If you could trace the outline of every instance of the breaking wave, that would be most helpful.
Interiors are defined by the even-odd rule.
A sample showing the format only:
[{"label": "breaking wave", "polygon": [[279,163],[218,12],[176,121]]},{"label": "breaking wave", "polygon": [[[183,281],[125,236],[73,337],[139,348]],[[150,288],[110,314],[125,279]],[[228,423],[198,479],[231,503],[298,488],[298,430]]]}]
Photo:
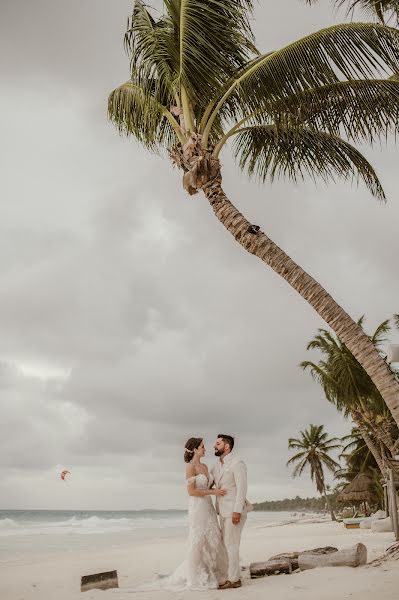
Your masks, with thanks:
[{"label": "breaking wave", "polygon": [[36,515],[34,510],[28,514],[24,513],[20,518],[0,518],[0,537],[8,536],[25,535],[79,534],[84,535],[124,532],[147,529],[164,529],[176,527],[184,527],[187,518],[184,513],[178,515],[174,514],[169,516],[153,514],[140,515],[140,512],[127,516],[110,516],[88,515],[81,512],[67,518],[54,518],[54,512],[48,520],[45,514]]}]

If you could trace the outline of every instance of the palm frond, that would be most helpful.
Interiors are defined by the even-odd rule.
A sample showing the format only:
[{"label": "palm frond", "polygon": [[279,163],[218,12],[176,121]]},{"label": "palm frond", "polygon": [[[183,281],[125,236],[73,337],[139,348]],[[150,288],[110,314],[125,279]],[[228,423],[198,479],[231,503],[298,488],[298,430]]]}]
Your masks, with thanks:
[{"label": "palm frond", "polygon": [[[137,83],[131,80],[118,87],[110,94],[108,102],[108,117],[117,127],[121,133],[131,134],[148,149],[155,150],[163,146],[169,146],[178,137],[172,125],[174,118],[165,107],[160,104]],[[180,127],[175,120],[176,131]],[[169,118],[165,115],[169,114]]]},{"label": "palm frond", "polygon": [[293,127],[308,126],[314,129],[321,130],[337,135],[343,132],[348,140],[359,142],[365,141],[372,143],[379,138],[386,138],[389,133],[397,133],[399,129],[399,80],[368,79],[365,80],[342,81],[310,89],[272,102],[264,114],[260,113],[253,117],[253,121],[260,121],[266,113],[277,123],[287,124]]},{"label": "palm frond", "polygon": [[307,451],[305,450],[296,454],[287,461],[286,465],[288,466],[302,459],[307,455]]},{"label": "palm frond", "polygon": [[342,447],[341,440],[337,438],[329,438],[329,439],[324,442],[324,443],[320,444],[321,448],[321,451],[325,453],[330,451],[339,449]]},{"label": "palm frond", "polygon": [[305,447],[304,444],[303,440],[299,440],[294,438],[289,438],[288,443],[289,450],[290,449],[302,449]]},{"label": "palm frond", "polygon": [[292,477],[295,478],[301,476],[308,463],[306,459],[303,459],[295,468],[292,474]]},{"label": "palm frond", "polygon": [[204,105],[215,92],[239,69],[257,52],[254,45],[253,36],[248,18],[253,8],[253,0],[165,0],[165,5],[174,25],[174,29],[178,39],[178,62],[177,79],[179,84],[184,86],[194,104]]},{"label": "palm frond", "polygon": [[372,334],[371,340],[377,349],[383,344],[387,341],[386,335],[390,330],[391,328],[390,323],[390,319],[386,319],[388,320],[383,321],[376,329],[373,335]]},{"label": "palm frond", "polygon": [[339,339],[337,339],[328,331],[324,329],[320,328],[317,335],[308,343],[307,350],[315,348],[324,351],[328,354],[330,353],[330,349],[335,347],[339,349],[340,345]]},{"label": "palm frond", "polygon": [[330,27],[311,34],[279,50],[264,56],[238,76],[220,101],[217,110],[233,94],[238,96],[242,115],[268,108],[270,101],[294,95],[309,89],[314,89],[337,83],[341,80],[369,79],[382,74],[389,75],[399,71],[399,30],[372,23],[347,23]]},{"label": "palm frond", "polygon": [[[317,336],[307,345],[307,349],[318,349],[322,354],[325,360],[320,360],[317,364],[310,361],[303,361],[302,368],[310,370],[312,376],[322,387],[326,397],[346,417],[353,416],[355,410],[363,418],[369,413],[369,418],[377,422],[379,418],[386,419],[386,406],[376,386],[360,364],[349,351],[347,347],[331,334],[324,330],[318,330]],[[370,339],[377,348],[385,341],[385,334],[389,329],[390,325],[388,320],[380,324],[374,334]],[[363,327],[365,317],[361,317],[358,321],[358,325]]]},{"label": "palm frond", "polygon": [[[333,3],[338,9],[342,7],[346,9],[346,15],[349,16],[354,13],[355,10],[359,10],[363,14],[371,19],[375,18],[381,23],[399,22],[399,5],[398,0],[333,0]],[[307,4],[312,5],[316,4],[319,0],[304,0]]]},{"label": "palm frond", "polygon": [[397,0],[335,0],[336,7],[346,7],[346,12],[348,16],[357,9],[359,10],[368,17],[375,18],[381,23],[388,23],[393,21],[397,23],[399,22],[399,4]]},{"label": "palm frond", "polygon": [[143,0],[135,0],[132,15],[128,22],[128,27],[125,37],[125,47],[131,58],[131,72],[132,78],[145,92],[147,83],[151,85],[151,93],[157,101],[162,103],[164,98],[168,98],[166,105],[170,106],[175,91],[176,81],[176,72],[178,68],[178,47],[171,20],[168,15],[163,15],[158,21],[154,18]]},{"label": "palm frond", "polygon": [[362,179],[373,195],[380,199],[385,198],[381,184],[373,168],[363,155],[355,148],[348,143],[336,136],[308,128],[297,129],[288,127],[277,127],[273,124],[269,124],[242,128],[237,131],[234,151],[240,167],[247,170],[250,175],[255,175],[264,182],[268,176],[272,181],[276,177],[284,176],[296,181],[303,178],[307,175],[313,179],[320,177],[326,181],[337,177]]},{"label": "palm frond", "polygon": [[[321,454],[320,452],[320,460],[323,465],[327,467],[327,469],[333,473],[340,467],[339,463],[338,463],[326,454],[326,452],[322,452]],[[332,447],[328,450],[338,449],[340,447],[338,446],[334,446],[336,447]]]}]

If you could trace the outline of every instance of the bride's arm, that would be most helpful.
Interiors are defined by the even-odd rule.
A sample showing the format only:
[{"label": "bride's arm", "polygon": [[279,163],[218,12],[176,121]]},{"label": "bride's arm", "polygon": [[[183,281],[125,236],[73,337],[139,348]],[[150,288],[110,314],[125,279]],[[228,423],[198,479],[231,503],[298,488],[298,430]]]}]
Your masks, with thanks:
[{"label": "bride's arm", "polygon": [[214,496],[221,496],[225,495],[226,491],[222,489],[197,489],[195,482],[195,469],[193,465],[189,464],[186,468],[186,472],[187,490],[189,495],[192,496],[200,497],[213,495]]}]

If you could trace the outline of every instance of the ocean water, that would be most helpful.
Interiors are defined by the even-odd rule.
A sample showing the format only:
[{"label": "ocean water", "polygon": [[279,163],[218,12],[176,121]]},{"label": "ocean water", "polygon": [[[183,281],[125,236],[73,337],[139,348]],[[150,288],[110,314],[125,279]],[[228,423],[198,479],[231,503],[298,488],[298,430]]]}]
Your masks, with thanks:
[{"label": "ocean water", "polygon": [[[187,535],[187,512],[178,510],[159,511],[153,510],[127,511],[60,511],[0,510],[0,564],[16,560],[25,561],[33,557],[43,557],[59,552],[72,552],[83,547],[94,550],[99,548],[127,546],[148,541],[183,537]],[[252,527],[274,526],[297,520],[299,515],[286,512],[251,512],[248,516],[247,526]]]}]

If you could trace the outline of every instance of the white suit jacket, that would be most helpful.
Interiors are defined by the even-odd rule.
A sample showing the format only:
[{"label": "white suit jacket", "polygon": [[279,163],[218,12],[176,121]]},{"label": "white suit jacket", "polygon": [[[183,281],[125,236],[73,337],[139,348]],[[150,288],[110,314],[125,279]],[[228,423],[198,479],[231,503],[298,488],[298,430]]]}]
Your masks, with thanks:
[{"label": "white suit jacket", "polygon": [[225,496],[216,497],[216,511],[223,517],[229,517],[234,512],[246,514],[247,510],[246,502],[247,486],[247,470],[244,462],[230,453],[224,459],[223,466],[219,459],[211,470],[211,472],[217,488],[223,488],[227,492]]}]

